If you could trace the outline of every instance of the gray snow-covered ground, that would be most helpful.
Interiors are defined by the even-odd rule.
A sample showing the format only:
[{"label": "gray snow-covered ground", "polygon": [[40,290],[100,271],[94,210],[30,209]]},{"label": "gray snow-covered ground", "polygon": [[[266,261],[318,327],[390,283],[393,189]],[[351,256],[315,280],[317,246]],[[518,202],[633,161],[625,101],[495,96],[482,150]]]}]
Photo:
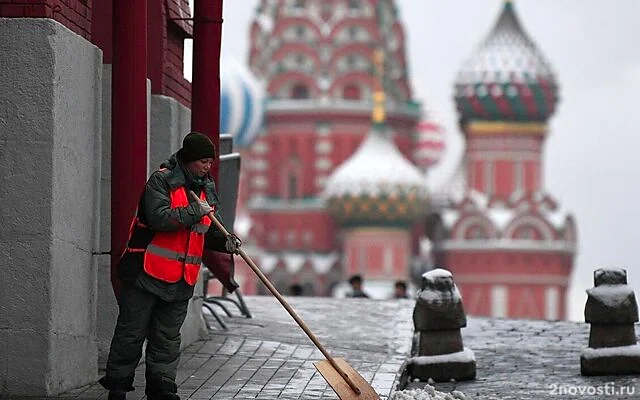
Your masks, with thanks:
[{"label": "gray snow-covered ground", "polygon": [[[588,343],[589,325],[584,323],[510,320],[469,317],[467,328],[462,329],[464,345],[474,352],[478,374],[473,381],[437,383],[414,382],[409,382],[407,387],[398,387],[403,363],[410,355],[413,330],[412,313],[415,302],[410,300],[341,299],[290,297],[291,304],[334,357],[342,357],[371,384],[383,400],[434,399],[552,400],[565,399],[640,399],[640,376],[602,377],[583,377],[580,373],[580,356]],[[230,329],[212,331],[208,341],[198,342],[183,352],[178,373],[179,394],[185,399],[199,400],[220,399],[287,399],[338,399],[312,363],[324,358],[277,301],[273,297],[257,296],[245,298],[254,318],[242,318],[232,306],[233,318],[223,317]],[[55,399],[105,400],[105,390],[94,384],[65,394]],[[144,394],[144,370],[142,365],[138,370],[130,400],[140,400]]]}]

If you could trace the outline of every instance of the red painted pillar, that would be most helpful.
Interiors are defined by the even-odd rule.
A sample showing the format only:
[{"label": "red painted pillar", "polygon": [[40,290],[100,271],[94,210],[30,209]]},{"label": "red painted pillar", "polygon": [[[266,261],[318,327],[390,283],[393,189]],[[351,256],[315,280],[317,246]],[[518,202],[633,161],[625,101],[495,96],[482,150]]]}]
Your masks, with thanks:
[{"label": "red painted pillar", "polygon": [[[219,153],[220,87],[220,80],[219,76],[222,27],[222,20],[223,0],[195,0],[194,15],[193,44],[192,93],[192,112],[191,129],[208,135]],[[217,159],[212,172],[213,180],[218,181],[219,159]]]},{"label": "red painted pillar", "polygon": [[147,169],[147,73],[146,65],[147,59],[147,5],[145,0],[113,0],[113,45],[112,90],[111,187],[111,279],[116,297],[119,293],[120,285],[115,275],[117,262],[126,244],[131,220],[134,215],[139,197],[146,181]]}]

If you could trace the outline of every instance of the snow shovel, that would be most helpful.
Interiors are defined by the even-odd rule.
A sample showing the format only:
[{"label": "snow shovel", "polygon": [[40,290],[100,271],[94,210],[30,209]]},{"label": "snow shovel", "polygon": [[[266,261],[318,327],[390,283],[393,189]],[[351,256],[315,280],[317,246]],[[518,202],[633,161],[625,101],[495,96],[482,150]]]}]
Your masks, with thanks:
[{"label": "snow shovel", "polygon": [[[318,361],[314,363],[316,368],[333,389],[341,400],[380,400],[379,396],[367,381],[342,358],[333,358],[303,321],[248,255],[240,247],[239,254],[245,261],[262,282],[277,299],[325,357],[326,360]],[[218,221],[212,211],[208,215],[214,225],[226,236],[230,235],[223,225]]]}]

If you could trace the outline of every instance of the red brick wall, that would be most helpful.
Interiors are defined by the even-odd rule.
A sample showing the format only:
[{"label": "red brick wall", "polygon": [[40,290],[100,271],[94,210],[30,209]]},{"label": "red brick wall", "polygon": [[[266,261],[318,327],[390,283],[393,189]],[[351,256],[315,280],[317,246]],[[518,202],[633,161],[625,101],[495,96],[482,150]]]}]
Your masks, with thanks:
[{"label": "red brick wall", "polygon": [[61,23],[71,30],[87,39],[91,39],[91,16],[92,0],[0,0],[0,17],[20,17],[51,18]]},{"label": "red brick wall", "polygon": [[159,94],[173,97],[186,107],[190,107],[191,99],[191,84],[183,77],[184,61],[183,57],[184,47],[184,39],[192,37],[192,21],[185,19],[191,17],[187,0],[148,0],[148,76],[152,82],[151,90],[153,94]]},{"label": "red brick wall", "polygon": [[163,78],[164,82],[163,89],[163,94],[173,97],[188,108],[191,104],[191,83],[186,80],[183,73],[184,63],[183,57],[184,45],[184,36],[179,33],[177,28],[169,21],[168,24],[166,43],[166,49],[163,70]]}]

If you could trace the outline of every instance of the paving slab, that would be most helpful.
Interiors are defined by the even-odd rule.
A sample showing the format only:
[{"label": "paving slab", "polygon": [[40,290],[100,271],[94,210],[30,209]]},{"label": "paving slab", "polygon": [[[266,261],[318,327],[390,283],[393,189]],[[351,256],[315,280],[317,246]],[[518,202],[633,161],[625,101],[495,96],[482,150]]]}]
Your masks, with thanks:
[{"label": "paving slab", "polygon": [[[312,363],[325,358],[275,298],[258,296],[244,298],[254,318],[243,318],[238,311],[232,318],[221,315],[229,329],[211,329],[208,340],[195,343],[182,352],[177,379],[179,395],[184,399],[200,400],[215,399],[339,399]],[[413,327],[411,316],[414,302],[410,300],[397,300],[381,301],[365,299],[340,299],[291,297],[288,301],[333,357],[344,357],[372,386],[381,395],[381,399],[386,400],[397,383],[398,373],[410,352]],[[104,400],[108,394],[99,385],[95,384],[46,399]],[[138,367],[134,384],[136,390],[128,394],[128,399],[144,399],[144,364]],[[213,318],[208,317],[212,327],[218,326]]]}]

